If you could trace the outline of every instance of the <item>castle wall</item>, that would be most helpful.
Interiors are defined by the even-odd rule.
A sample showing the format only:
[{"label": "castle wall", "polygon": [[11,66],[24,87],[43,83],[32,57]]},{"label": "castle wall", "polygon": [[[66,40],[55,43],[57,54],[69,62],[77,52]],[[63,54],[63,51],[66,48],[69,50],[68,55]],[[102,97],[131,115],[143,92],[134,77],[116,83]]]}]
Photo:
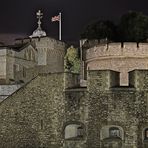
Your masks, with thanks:
[{"label": "castle wall", "polygon": [[131,86],[133,86],[138,90],[142,90],[147,91],[148,89],[148,71],[146,70],[141,70],[143,69],[139,70],[134,70],[130,72],[129,73],[129,81]]},{"label": "castle wall", "polygon": [[[29,73],[27,72],[30,72],[26,70],[30,68],[35,69],[33,68],[37,65],[36,62],[37,55],[37,51],[30,46],[28,46],[23,49],[24,50],[16,51],[15,51],[11,49],[7,49],[5,56],[6,61],[5,65],[6,73],[4,80],[5,78],[6,82],[4,84],[14,83],[16,81],[23,80],[24,82],[28,82],[29,80],[33,78],[31,73]],[[28,73],[28,74],[27,75],[31,77],[25,77],[24,78],[23,73]],[[4,72],[4,68],[3,70],[0,72]]]},{"label": "castle wall", "polygon": [[28,82],[34,78],[38,75],[38,70],[36,66],[34,67],[25,68],[24,70],[22,69],[19,71],[14,73],[16,74],[14,76],[15,82],[20,83],[24,83],[24,84]]},{"label": "castle wall", "polygon": [[65,49],[65,45],[64,43],[53,39],[48,38],[44,38],[42,39],[41,37],[40,41],[35,41],[36,45],[36,47],[39,53],[38,56],[38,65],[49,65],[47,66],[50,72],[64,72],[64,61]]},{"label": "castle wall", "polygon": [[0,49],[0,64],[1,62],[0,71],[0,81],[3,81],[1,82],[0,83],[4,83],[6,82],[2,80],[6,79],[6,59],[7,49]]},{"label": "castle wall", "polygon": [[62,136],[64,113],[65,115],[64,108],[64,98],[63,89],[64,85],[63,80],[63,74],[44,74],[39,76],[28,84],[19,90],[10,97],[3,101],[0,105],[0,138],[1,148],[11,148],[30,147],[34,148],[38,147],[59,148],[62,144]]},{"label": "castle wall", "polygon": [[[147,148],[147,143],[144,139],[144,128],[148,127],[148,123],[147,120],[148,116],[147,107],[147,91],[144,91],[143,86],[148,83],[142,78],[147,75],[147,71],[137,71],[137,78],[135,75],[136,73],[134,72],[131,73],[130,77],[131,82],[133,82],[135,78],[139,85],[133,85],[139,87],[133,88],[135,87],[111,87],[106,83],[108,78],[109,78],[107,72],[100,70],[102,71],[90,71],[88,77],[88,91],[89,89],[88,95],[89,101],[88,106],[89,104],[88,124],[88,128],[87,135],[88,133],[87,142],[87,146],[95,148],[109,148],[111,145],[116,148]],[[108,126],[111,127],[118,127],[122,129],[120,132],[125,133],[120,135],[122,140],[117,142],[114,138],[109,140]],[[102,137],[106,137],[105,139],[101,139]],[[104,132],[101,130],[104,129]]]},{"label": "castle wall", "polygon": [[[49,74],[43,73],[38,76],[2,102],[0,104],[0,138],[1,148],[11,148],[28,147],[65,148],[110,148],[112,144],[112,148],[146,148],[148,143],[144,138],[144,131],[148,126],[148,101],[147,80],[147,71],[137,70],[130,72],[130,81],[131,87],[119,87],[119,74],[120,73],[108,70],[93,70],[88,72],[87,88],[71,87],[71,82],[72,84],[75,76],[76,75],[60,73]],[[117,139],[110,137],[109,128],[115,127],[120,130],[120,138]],[[73,130],[79,126],[81,127],[81,135],[75,137],[68,138],[64,136],[69,136],[74,132],[75,132],[74,137],[77,133]]]},{"label": "castle wall", "polygon": [[0,102],[7,98],[9,96],[16,91],[23,85],[20,84],[16,84],[18,85],[0,85]]},{"label": "castle wall", "polygon": [[[37,65],[42,67],[43,65],[45,70],[45,71],[49,73],[60,72],[64,72],[64,63],[65,47],[65,43],[56,40],[48,37],[45,37],[41,38],[34,38],[30,39],[18,40],[16,44],[20,45],[21,44],[25,46],[21,47],[15,51],[16,50],[12,48],[5,48],[0,50],[0,61],[1,65],[0,70],[0,84],[8,84],[13,83],[16,81],[22,80],[25,82],[27,82],[32,79],[35,73],[37,74],[35,68],[36,70]],[[32,71],[30,70],[28,69],[32,69]],[[31,72],[33,73],[29,73],[29,71]]]},{"label": "castle wall", "polygon": [[[99,44],[92,48],[86,49],[82,52],[86,53],[82,59],[85,61],[87,72],[87,87],[80,87],[79,82],[79,75],[68,73],[63,73],[64,63],[65,44],[46,37],[38,39],[32,39],[33,43],[36,47],[37,51],[33,50],[35,57],[31,59],[31,47],[27,47],[21,52],[8,51],[6,61],[8,66],[11,66],[6,68],[13,70],[8,73],[10,77],[16,80],[31,81],[13,93],[15,87],[11,87],[6,89],[13,94],[11,95],[0,103],[0,148],[11,148],[30,147],[34,148],[38,147],[53,148],[139,148],[148,148],[148,139],[145,138],[145,129],[148,129],[148,70],[138,70],[138,68],[147,69],[147,53],[148,55],[147,44],[139,44],[139,48],[136,43],[124,43],[123,47],[119,43],[105,44]],[[5,87],[1,87],[2,98],[6,91]],[[127,87],[120,86],[120,82],[123,85],[128,85],[128,76],[129,78],[129,86]],[[14,64],[21,65],[18,67],[13,68]],[[119,129],[118,135],[112,136]],[[130,72],[128,71],[135,69],[137,70]],[[113,133],[109,132],[113,129]],[[16,73],[13,72],[15,68]],[[129,76],[126,74],[129,72]]]},{"label": "castle wall", "polygon": [[80,87],[80,83],[79,74],[69,73],[68,72],[64,74],[64,81],[65,79],[64,83],[66,84],[64,84],[65,88],[75,88]]},{"label": "castle wall", "polygon": [[135,43],[124,43],[122,46],[121,43],[110,43],[108,44],[99,44],[93,47],[86,49],[84,49],[84,60],[87,66],[86,69],[93,70],[101,70],[108,69],[120,72],[120,84],[123,85],[128,85],[128,72],[133,70],[136,69],[148,69],[148,44],[146,43],[139,43],[139,45],[138,45]]},{"label": "castle wall", "polygon": [[23,42],[23,43],[28,42],[32,42],[36,48],[38,52],[38,65],[41,66],[43,65],[47,67],[48,71],[53,72],[64,72],[64,59],[66,46],[64,42],[59,41],[52,38],[46,37],[42,37],[40,38],[36,38],[20,40],[20,41],[18,39],[18,42]]},{"label": "castle wall", "polygon": [[[88,101],[87,92],[86,88],[82,88],[80,89],[66,89],[65,92],[65,117],[64,121],[65,121],[63,125],[63,138],[64,142],[62,148],[85,148],[87,147],[86,142],[87,144],[87,133],[88,115]],[[65,131],[64,131],[66,126],[68,125],[72,125],[73,124],[82,124],[83,128],[83,137],[79,137],[81,138],[74,137],[70,139],[65,139]],[[70,130],[67,134],[69,133],[70,135],[71,131]]]}]

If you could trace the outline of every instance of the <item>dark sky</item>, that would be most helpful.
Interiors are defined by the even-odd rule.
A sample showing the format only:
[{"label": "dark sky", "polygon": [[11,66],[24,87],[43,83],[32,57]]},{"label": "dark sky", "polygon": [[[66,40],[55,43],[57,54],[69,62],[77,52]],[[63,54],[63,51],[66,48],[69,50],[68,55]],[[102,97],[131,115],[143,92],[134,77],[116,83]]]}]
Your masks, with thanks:
[{"label": "dark sky", "polygon": [[47,32],[48,36],[54,37],[58,39],[58,22],[51,23],[51,17],[58,14],[58,12],[62,12],[62,36],[63,40],[69,40],[74,41],[79,40],[79,36],[85,26],[89,23],[94,20],[105,19],[109,19],[117,22],[120,16],[130,10],[136,11],[140,11],[148,15],[148,0],[0,0],[0,34],[20,34],[30,35],[35,30],[37,26],[36,11],[40,8],[44,14],[44,17],[42,21],[42,28]]}]

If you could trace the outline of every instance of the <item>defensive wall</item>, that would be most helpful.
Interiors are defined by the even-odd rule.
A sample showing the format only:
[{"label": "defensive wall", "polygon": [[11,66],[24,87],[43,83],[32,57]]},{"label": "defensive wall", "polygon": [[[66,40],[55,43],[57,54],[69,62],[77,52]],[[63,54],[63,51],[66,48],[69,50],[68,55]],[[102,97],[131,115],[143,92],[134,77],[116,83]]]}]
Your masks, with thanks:
[{"label": "defensive wall", "polygon": [[135,69],[148,69],[148,43],[138,43],[140,44],[130,42],[120,43],[103,43],[93,42],[93,44],[88,42],[82,46],[82,51],[83,55],[82,59],[84,62],[84,73],[86,73],[86,70],[103,70],[108,69],[120,72],[121,81],[120,82],[121,85],[128,85],[128,77],[127,73]]},{"label": "defensive wall", "polygon": [[[34,79],[7,98],[7,99],[0,103],[0,142],[2,148],[9,148],[30,147],[34,148],[38,147],[53,148],[108,148],[111,146],[114,148],[145,148],[148,146],[147,139],[145,139],[145,131],[148,127],[148,112],[147,108],[148,84],[148,70],[135,70],[129,73],[129,87],[123,87],[119,86],[119,72],[108,70],[90,70],[88,73],[87,88],[80,88],[78,83],[73,83],[75,77],[75,82],[77,82],[78,76],[68,73],[41,73]],[[111,137],[110,132],[112,128],[120,131],[119,132],[118,138]],[[77,129],[79,126],[79,132]]]},{"label": "defensive wall", "polygon": [[[64,59],[66,48],[66,44],[63,42],[47,37],[42,37],[44,38],[34,38],[18,39],[14,45],[10,46],[1,46],[0,49],[0,64],[1,62],[0,71],[0,84],[9,84],[12,79],[17,81],[19,80],[14,78],[19,78],[25,82],[30,81],[28,80],[32,79],[31,74],[29,79],[22,75],[27,75],[24,73],[27,73],[27,69],[35,69],[35,67],[40,66],[45,66],[47,72],[64,72]],[[17,75],[20,74],[19,76]]]},{"label": "defensive wall", "polygon": [[35,37],[37,38],[32,38],[20,39],[16,40],[16,44],[22,43],[26,43],[30,42],[34,45],[38,52],[38,65],[47,65],[51,72],[63,72],[64,70],[64,58],[66,50],[66,45],[65,43],[54,39],[49,37],[40,37],[42,38]]}]

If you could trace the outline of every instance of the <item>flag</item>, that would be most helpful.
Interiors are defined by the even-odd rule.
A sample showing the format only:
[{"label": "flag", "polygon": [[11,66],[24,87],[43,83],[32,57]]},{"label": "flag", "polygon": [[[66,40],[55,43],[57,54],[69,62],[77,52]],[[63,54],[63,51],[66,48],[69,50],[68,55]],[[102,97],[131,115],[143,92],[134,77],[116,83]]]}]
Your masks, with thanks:
[{"label": "flag", "polygon": [[51,21],[53,22],[58,21],[60,21],[60,15],[58,15],[53,17],[52,17]]},{"label": "flag", "polygon": [[51,19],[52,22],[58,21],[59,23],[59,40],[61,40],[62,32],[62,26],[61,28],[62,24],[62,19],[61,15],[62,16],[60,11],[59,15],[53,16]]}]

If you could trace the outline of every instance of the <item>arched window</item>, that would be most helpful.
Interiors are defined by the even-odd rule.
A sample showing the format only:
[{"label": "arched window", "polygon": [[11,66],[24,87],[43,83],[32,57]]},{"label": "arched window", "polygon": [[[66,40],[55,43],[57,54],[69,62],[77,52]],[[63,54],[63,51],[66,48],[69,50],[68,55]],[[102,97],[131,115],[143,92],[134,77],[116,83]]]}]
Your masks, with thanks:
[{"label": "arched window", "polygon": [[102,127],[100,131],[100,139],[103,140],[108,139],[112,138],[110,139],[115,138],[119,138],[117,139],[121,138],[119,139],[124,140],[124,131],[122,127],[115,125],[107,125],[103,127]]},{"label": "arched window", "polygon": [[106,148],[121,148],[122,146],[122,145],[124,138],[124,132],[122,127],[115,125],[107,125],[103,127],[102,128],[100,132],[101,147]]},{"label": "arched window", "polygon": [[120,131],[119,128],[115,127],[110,127],[109,130],[109,137],[121,137]]},{"label": "arched window", "polygon": [[70,124],[65,127],[64,136],[65,139],[79,139],[84,137],[84,129],[83,125],[79,124]]}]

